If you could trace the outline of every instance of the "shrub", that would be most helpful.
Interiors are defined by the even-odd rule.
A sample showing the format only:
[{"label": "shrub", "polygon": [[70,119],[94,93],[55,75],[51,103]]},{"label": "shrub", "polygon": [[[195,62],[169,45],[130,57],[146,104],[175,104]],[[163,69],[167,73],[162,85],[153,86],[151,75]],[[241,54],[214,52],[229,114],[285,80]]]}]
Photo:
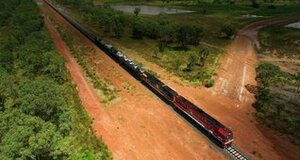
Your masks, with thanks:
[{"label": "shrub", "polygon": [[215,83],[214,79],[210,79],[208,81],[207,79],[204,83],[204,86],[208,88],[209,88],[215,85],[213,84]]},{"label": "shrub", "polygon": [[222,26],[219,32],[219,36],[220,38],[229,39],[233,39],[236,32],[237,32],[236,28],[232,25],[228,24],[226,24]]}]

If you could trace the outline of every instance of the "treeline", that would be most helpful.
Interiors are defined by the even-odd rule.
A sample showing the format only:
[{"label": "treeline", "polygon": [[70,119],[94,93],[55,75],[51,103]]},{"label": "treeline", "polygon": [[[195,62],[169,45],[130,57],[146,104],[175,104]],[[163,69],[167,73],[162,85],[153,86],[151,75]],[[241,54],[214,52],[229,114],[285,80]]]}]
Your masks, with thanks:
[{"label": "treeline", "polygon": [[300,73],[295,74],[291,74],[286,72],[281,71],[279,67],[269,63],[261,63],[257,68],[257,75],[256,79],[258,80],[259,84],[258,92],[255,97],[257,101],[253,104],[256,110],[255,116],[261,121],[268,126],[288,135],[292,138],[294,143],[300,144],[300,115],[299,117],[300,109],[299,101],[300,95]]},{"label": "treeline", "polygon": [[35,1],[31,0],[11,0],[9,1],[0,1],[0,35],[0,101],[0,159],[111,159],[111,155],[103,142],[95,138],[90,128],[91,121],[81,105],[76,89],[71,82],[62,57],[56,52],[52,41],[43,25],[43,20],[39,13],[39,9]]},{"label": "treeline", "polygon": [[198,45],[202,37],[204,32],[202,28],[196,25],[174,24],[171,23],[166,20],[166,15],[163,14],[159,15],[159,21],[152,20],[148,18],[143,17],[134,15],[124,15],[120,12],[114,10],[107,5],[101,5],[97,6],[93,5],[90,0],[56,0],[56,2],[65,5],[69,5],[81,12],[81,14],[88,18],[91,22],[95,22],[104,29],[104,31],[120,39],[123,36],[129,36],[124,32],[131,29],[131,37],[137,39],[146,38],[156,40],[159,44],[160,49],[163,49],[167,45],[171,43],[177,43],[180,47],[185,48],[189,45]]}]

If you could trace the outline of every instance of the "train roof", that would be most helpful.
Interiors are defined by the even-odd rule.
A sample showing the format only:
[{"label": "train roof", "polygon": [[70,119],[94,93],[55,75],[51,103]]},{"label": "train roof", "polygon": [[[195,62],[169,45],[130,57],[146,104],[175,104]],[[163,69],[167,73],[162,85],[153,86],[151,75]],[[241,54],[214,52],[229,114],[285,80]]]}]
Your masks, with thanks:
[{"label": "train roof", "polygon": [[146,74],[149,80],[154,82],[162,86],[162,85],[166,85],[158,79],[153,75],[148,72],[145,71],[144,73]]},{"label": "train roof", "polygon": [[171,88],[164,84],[163,87],[164,89],[170,93],[175,96],[179,94]]},{"label": "train roof", "polygon": [[225,127],[225,126],[215,119],[201,109],[199,108],[191,102],[183,97],[181,96],[179,96],[182,101],[189,106],[195,111],[199,113],[203,116],[213,124],[219,127],[220,128],[221,128],[228,133],[231,133],[232,131]]}]

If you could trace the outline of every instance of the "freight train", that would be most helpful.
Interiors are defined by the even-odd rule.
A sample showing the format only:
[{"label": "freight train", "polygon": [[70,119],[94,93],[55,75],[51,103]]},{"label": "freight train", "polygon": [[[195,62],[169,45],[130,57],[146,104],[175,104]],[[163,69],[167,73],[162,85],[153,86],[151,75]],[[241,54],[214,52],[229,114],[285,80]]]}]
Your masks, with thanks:
[{"label": "freight train", "polygon": [[106,42],[99,37],[95,34],[87,29],[83,27],[69,16],[68,16],[64,10],[53,5],[46,0],[44,1],[50,6],[58,13],[62,16],[78,30],[95,44],[109,56],[117,62],[121,66],[125,69],[137,79],[155,91],[172,105],[181,111],[197,123],[220,143],[222,147],[227,147],[231,145],[233,141],[233,134],[231,130],[223,125],[215,119],[206,113],[201,109],[169,87],[154,76],[149,73],[136,64],[129,58],[116,49],[110,44]]}]

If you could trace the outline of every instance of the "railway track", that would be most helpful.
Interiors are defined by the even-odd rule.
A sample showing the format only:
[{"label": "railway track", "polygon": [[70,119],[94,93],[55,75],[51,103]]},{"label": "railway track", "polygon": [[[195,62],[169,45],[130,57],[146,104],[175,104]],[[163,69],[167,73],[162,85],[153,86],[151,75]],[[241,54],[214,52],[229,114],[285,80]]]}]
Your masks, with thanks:
[{"label": "railway track", "polygon": [[249,160],[251,159],[247,156],[233,145],[230,146],[225,148],[224,147],[224,151],[228,154],[229,154],[230,158],[234,160]]}]

